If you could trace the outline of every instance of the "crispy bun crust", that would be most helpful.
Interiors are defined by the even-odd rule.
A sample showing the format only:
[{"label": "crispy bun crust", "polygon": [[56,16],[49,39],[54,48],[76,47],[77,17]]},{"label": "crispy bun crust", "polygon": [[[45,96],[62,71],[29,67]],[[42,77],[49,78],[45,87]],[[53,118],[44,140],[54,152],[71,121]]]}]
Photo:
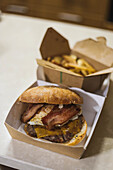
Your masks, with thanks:
[{"label": "crispy bun crust", "polygon": [[80,132],[73,137],[68,143],[67,143],[63,145],[72,146],[77,145],[79,143],[83,140],[86,134],[87,130],[87,125],[86,121],[85,121],[82,128]]},{"label": "crispy bun crust", "polygon": [[57,104],[82,104],[83,102],[82,96],[81,98],[76,92],[75,94],[75,92],[68,89],[56,87],[54,86],[36,86],[38,87],[34,87],[27,90],[19,97],[19,101],[27,103],[40,103]]}]

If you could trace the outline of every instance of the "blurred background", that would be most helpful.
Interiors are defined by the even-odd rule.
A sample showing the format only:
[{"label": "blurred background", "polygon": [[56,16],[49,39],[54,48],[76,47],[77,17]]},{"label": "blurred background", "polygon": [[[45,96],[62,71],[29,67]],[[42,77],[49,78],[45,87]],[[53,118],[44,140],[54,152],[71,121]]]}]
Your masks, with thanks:
[{"label": "blurred background", "polygon": [[14,13],[22,15],[37,17],[47,19],[55,20],[65,22],[75,23],[77,24],[90,26],[107,29],[113,29],[113,0],[0,0],[0,9],[2,12],[9,13]]}]

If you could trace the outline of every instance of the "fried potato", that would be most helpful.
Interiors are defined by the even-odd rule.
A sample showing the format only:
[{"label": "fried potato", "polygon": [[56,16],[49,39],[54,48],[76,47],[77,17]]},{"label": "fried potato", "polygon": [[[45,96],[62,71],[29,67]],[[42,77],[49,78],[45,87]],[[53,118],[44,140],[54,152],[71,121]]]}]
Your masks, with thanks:
[{"label": "fried potato", "polygon": [[63,58],[68,62],[72,63],[76,63],[76,61],[77,57],[74,55],[69,55],[71,56],[65,55],[63,55]]},{"label": "fried potato", "polygon": [[71,63],[67,63],[67,67],[72,67],[78,69],[80,69],[88,71],[88,70],[93,72],[93,69],[92,68],[88,68],[84,66],[80,66],[76,64]]},{"label": "fried potato", "polygon": [[48,56],[47,61],[51,61],[51,57],[49,57]]},{"label": "fried potato", "polygon": [[78,69],[72,68],[74,69],[68,69],[71,71],[75,73],[81,74],[80,71],[82,70]]},{"label": "fried potato", "polygon": [[84,66],[88,68],[90,69],[88,70],[91,70],[95,72],[95,70],[91,65],[90,66],[88,62],[87,62],[83,59],[79,59],[78,58],[77,63],[79,66]]},{"label": "fried potato", "polygon": [[61,56],[49,57],[48,58],[47,60],[53,63],[61,66],[75,73],[82,74],[80,75],[86,76],[95,72],[96,71],[86,60],[76,57],[78,56],[72,55],[65,55]]},{"label": "fried potato", "polygon": [[58,56],[57,56],[53,57],[54,58],[50,61],[55,64],[61,65],[62,57]]},{"label": "fried potato", "polygon": [[64,58],[61,63],[62,66],[66,68],[68,68],[68,64],[66,60]]},{"label": "fried potato", "polygon": [[88,75],[88,71],[84,70],[81,70],[81,74],[82,72],[83,76],[87,76]]}]

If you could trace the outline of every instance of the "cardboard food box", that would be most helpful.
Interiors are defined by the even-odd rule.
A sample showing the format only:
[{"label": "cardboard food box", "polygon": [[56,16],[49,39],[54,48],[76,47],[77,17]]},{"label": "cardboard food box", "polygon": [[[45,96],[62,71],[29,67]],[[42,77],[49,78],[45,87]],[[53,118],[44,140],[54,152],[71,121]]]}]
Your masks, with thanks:
[{"label": "cardboard food box", "polygon": [[[112,64],[113,62],[113,49],[107,47],[106,43],[106,39],[103,37],[98,37],[97,40],[89,39],[84,40],[76,43],[73,49],[72,50],[70,49],[68,40],[66,39],[56,31],[52,28],[48,28],[46,32],[41,45],[40,50],[42,57],[42,59],[37,59],[38,66],[39,65],[43,67],[45,76],[47,81],[59,84],[62,84],[71,87],[78,87],[90,92],[94,92],[100,89],[104,80],[113,70]],[[91,74],[84,77],[68,70],[62,67],[52,63],[48,61],[47,60],[48,57],[59,56],[66,54],[65,55],[73,54],[80,58],[84,59],[96,69],[96,72]]]},{"label": "cardboard food box", "polygon": [[[22,103],[18,101],[18,98],[16,101],[9,112],[7,117],[5,121],[5,124],[9,132],[12,137],[13,138],[36,146],[41,147],[48,150],[62,154],[75,158],[79,159],[82,155],[86,149],[92,136],[94,130],[97,122],[101,113],[102,108],[104,104],[105,98],[106,98],[109,86],[109,77],[108,77],[103,85],[103,87],[100,92],[101,95],[95,94],[90,93],[78,88],[72,87],[71,88],[72,90],[76,90],[76,92],[82,96],[84,102],[82,106],[82,113],[84,116],[88,126],[87,130],[87,134],[83,141],[78,144],[79,145],[71,146],[66,146],[62,144],[54,143],[47,141],[39,139],[33,138],[27,135],[23,129],[24,129],[24,125],[21,121],[20,119],[21,115],[25,110],[28,105],[29,104]],[[36,82],[31,86],[28,88],[34,87],[38,85],[40,86],[43,85],[55,85],[57,84],[53,84],[43,81],[40,80]]]}]

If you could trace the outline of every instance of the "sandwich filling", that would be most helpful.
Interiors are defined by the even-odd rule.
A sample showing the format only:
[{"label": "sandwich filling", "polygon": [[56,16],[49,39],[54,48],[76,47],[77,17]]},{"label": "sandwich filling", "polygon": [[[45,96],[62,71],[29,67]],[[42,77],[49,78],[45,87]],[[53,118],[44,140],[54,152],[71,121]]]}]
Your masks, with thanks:
[{"label": "sandwich filling", "polygon": [[[22,115],[22,120],[24,120],[25,126],[25,132],[29,135],[33,137],[44,139],[54,142],[59,143],[65,143],[71,140],[76,134],[80,132],[83,126],[85,120],[83,116],[82,114],[81,116],[81,107],[78,105],[72,104],[66,105],[62,105],[44,104],[33,104],[33,105],[28,107],[27,111]],[[24,117],[29,117],[29,121],[28,119],[25,121]],[[31,110],[32,112],[34,107],[34,113],[31,114]]]},{"label": "sandwich filling", "polygon": [[78,134],[81,130],[83,126],[85,120],[83,116],[84,115],[79,115],[77,119],[73,120],[71,120],[62,126],[60,127],[55,127],[54,129],[48,130],[45,126],[35,125],[25,124],[25,127],[24,128],[27,134],[33,137],[44,139],[52,142],[59,143],[64,143],[68,142],[74,137],[79,137],[75,134]]}]

